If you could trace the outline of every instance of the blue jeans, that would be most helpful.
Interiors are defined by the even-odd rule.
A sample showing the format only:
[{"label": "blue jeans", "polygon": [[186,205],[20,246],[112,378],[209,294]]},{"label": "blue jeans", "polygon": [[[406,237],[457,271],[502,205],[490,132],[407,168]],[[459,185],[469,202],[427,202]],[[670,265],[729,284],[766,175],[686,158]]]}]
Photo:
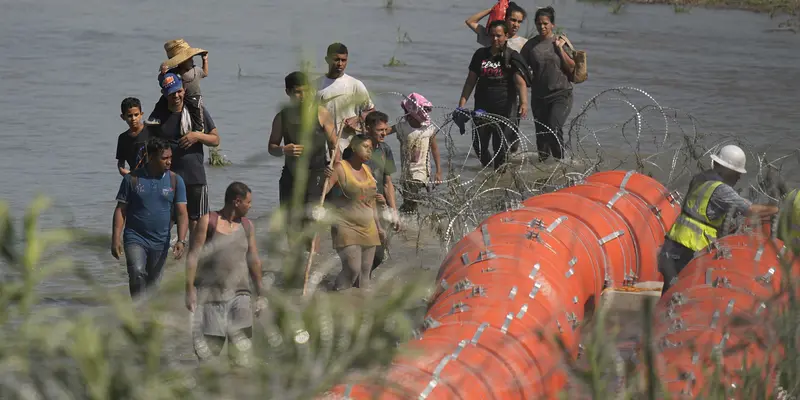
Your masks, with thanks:
[{"label": "blue jeans", "polygon": [[125,258],[126,258],[130,292],[131,296],[135,297],[140,294],[146,289],[154,285],[160,280],[165,262],[169,251],[169,243],[165,244],[164,248],[160,249],[153,249],[137,244],[132,243],[124,245]]}]

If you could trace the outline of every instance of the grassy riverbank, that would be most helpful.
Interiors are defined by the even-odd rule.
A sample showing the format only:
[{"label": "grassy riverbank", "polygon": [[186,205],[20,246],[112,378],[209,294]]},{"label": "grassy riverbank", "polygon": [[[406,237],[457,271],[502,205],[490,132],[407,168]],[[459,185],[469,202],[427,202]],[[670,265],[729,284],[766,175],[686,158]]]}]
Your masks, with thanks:
[{"label": "grassy riverbank", "polygon": [[613,0],[609,1],[603,0],[584,0],[589,2],[604,3],[622,5],[626,3],[637,4],[659,4],[672,5],[676,11],[681,10],[687,10],[693,7],[698,7],[743,10],[769,14],[772,16],[786,15],[794,17],[800,17],[800,0],[780,0],[776,1],[766,0],[621,0],[617,1]]}]

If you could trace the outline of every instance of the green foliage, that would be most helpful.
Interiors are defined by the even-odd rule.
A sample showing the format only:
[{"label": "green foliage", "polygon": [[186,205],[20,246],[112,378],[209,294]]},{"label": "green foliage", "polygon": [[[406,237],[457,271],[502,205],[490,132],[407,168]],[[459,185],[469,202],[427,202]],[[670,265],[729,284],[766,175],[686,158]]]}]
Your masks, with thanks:
[{"label": "green foliage", "polygon": [[384,64],[384,67],[397,67],[403,66],[407,65],[398,59],[397,59],[395,55],[392,55],[392,56],[387,64]]},{"label": "green foliage", "polygon": [[226,159],[228,158],[222,154],[219,148],[215,147],[209,147],[209,165],[215,167],[222,167],[227,166],[232,164],[230,160]]},{"label": "green foliage", "polygon": [[626,4],[624,0],[617,0],[616,2],[612,3],[612,5],[610,11],[613,14],[620,14],[624,11],[625,5]]},{"label": "green foliage", "polygon": [[[293,290],[272,288],[266,294],[270,309],[260,316],[255,327],[251,362],[243,366],[233,366],[221,359],[196,366],[176,363],[176,348],[192,346],[186,322],[189,313],[183,306],[183,274],[166,275],[159,288],[144,301],[132,303],[126,291],[105,288],[95,283],[90,274],[67,256],[62,249],[78,246],[108,250],[108,238],[68,229],[43,230],[38,227],[39,215],[51,204],[45,198],[36,198],[25,215],[21,234],[16,235],[14,219],[7,205],[0,203],[0,247],[6,269],[0,287],[0,317],[3,321],[0,351],[0,399],[41,398],[106,399],[246,398],[309,399],[339,381],[349,372],[373,370],[389,363],[396,353],[396,343],[409,340],[413,326],[407,311],[415,306],[424,293],[418,280],[399,283],[395,280],[379,283],[370,293],[314,293],[309,297],[302,297]],[[91,288],[95,301],[105,307],[68,312],[66,308],[48,306],[39,296],[39,287],[57,272],[75,274]],[[296,263],[286,262],[286,268],[296,268]],[[292,271],[284,271],[291,281]]]}]

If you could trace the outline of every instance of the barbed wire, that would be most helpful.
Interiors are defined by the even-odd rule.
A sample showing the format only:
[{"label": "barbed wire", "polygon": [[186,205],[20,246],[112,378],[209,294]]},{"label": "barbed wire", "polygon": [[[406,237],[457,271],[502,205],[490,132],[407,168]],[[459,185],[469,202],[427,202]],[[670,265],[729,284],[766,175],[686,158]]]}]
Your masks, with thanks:
[{"label": "barbed wire", "polygon": [[[688,112],[662,105],[646,91],[633,87],[617,87],[601,91],[584,103],[578,111],[564,126],[565,141],[558,140],[565,150],[563,160],[540,162],[536,150],[536,136],[554,132],[530,116],[516,124],[503,116],[487,113],[470,121],[471,129],[460,135],[453,118],[453,108],[433,105],[429,116],[438,136],[443,136],[445,154],[441,154],[443,174],[441,181],[428,180],[428,191],[408,194],[402,173],[395,181],[403,199],[413,198],[420,206],[416,212],[403,214],[405,220],[416,220],[420,228],[428,225],[441,240],[443,247],[447,248],[492,214],[519,207],[523,200],[533,195],[551,192],[578,183],[596,170],[633,169],[657,179],[680,194],[692,176],[710,165],[708,156],[726,144],[737,144],[748,153],[748,158],[755,161],[755,183],[749,183],[746,195],[750,200],[777,200],[774,195],[770,196],[764,182],[766,169],[793,160],[792,155],[800,152],[793,150],[768,162],[765,154],[755,154],[753,144],[735,135],[700,130],[698,119]],[[500,146],[507,150],[512,147],[509,138],[517,137],[518,151],[508,154],[505,166],[496,170],[493,164],[499,153],[495,148],[490,161],[483,166],[474,149],[480,146],[478,129],[491,124],[508,133],[500,137]],[[611,115],[620,115],[619,106],[627,119],[603,125],[595,122]],[[406,94],[395,92],[382,92],[375,95],[408,98]],[[424,162],[432,165],[429,153]],[[408,160],[411,154],[402,154],[401,158]],[[408,116],[402,115],[398,122]]]}]

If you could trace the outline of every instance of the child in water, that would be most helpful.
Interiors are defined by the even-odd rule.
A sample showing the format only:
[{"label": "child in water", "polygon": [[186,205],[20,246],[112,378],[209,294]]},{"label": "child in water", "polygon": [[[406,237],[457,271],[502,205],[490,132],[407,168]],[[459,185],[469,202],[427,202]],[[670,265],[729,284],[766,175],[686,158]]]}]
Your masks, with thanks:
[{"label": "child in water", "polygon": [[[401,154],[401,183],[403,190],[403,203],[398,211],[405,212],[413,212],[417,210],[419,193],[421,189],[431,190],[431,184],[435,185],[441,180],[440,155],[435,137],[438,127],[431,122],[429,114],[432,110],[432,104],[424,97],[417,93],[412,93],[401,100],[401,107],[405,114],[398,123],[393,126],[390,133],[396,133],[400,144]],[[436,170],[434,180],[430,180],[430,161],[429,154],[433,156],[433,162]]]}]

